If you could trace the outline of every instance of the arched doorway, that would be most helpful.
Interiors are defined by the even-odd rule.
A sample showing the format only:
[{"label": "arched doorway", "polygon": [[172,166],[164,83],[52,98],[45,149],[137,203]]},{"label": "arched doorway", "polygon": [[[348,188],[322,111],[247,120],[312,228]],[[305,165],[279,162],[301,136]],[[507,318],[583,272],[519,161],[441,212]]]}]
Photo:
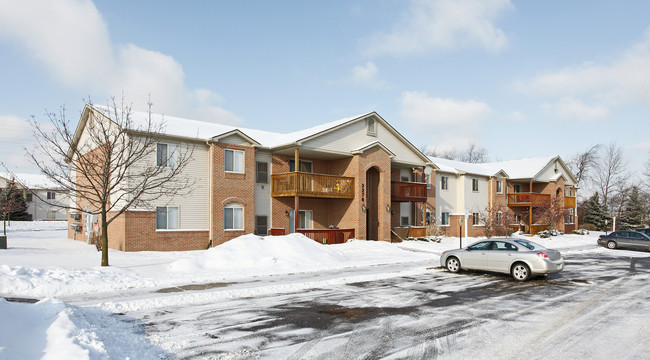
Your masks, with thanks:
[{"label": "arched doorway", "polygon": [[378,240],[379,234],[379,203],[378,198],[380,177],[380,173],[376,167],[371,167],[366,173],[366,240]]}]

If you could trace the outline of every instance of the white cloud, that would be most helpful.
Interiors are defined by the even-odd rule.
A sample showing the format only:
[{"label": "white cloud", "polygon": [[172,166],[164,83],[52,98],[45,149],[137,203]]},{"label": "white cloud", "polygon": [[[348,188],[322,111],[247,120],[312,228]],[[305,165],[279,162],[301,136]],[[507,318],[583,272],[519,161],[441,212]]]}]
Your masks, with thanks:
[{"label": "white cloud", "polygon": [[364,52],[371,56],[388,54],[395,56],[416,55],[438,50],[447,51],[470,47],[479,47],[491,51],[499,51],[507,46],[508,40],[504,32],[494,25],[495,20],[505,11],[513,7],[509,0],[436,0],[432,1],[420,0],[412,0],[409,10],[404,14],[391,32],[376,34],[370,38]]},{"label": "white cloud", "polygon": [[379,90],[387,88],[388,86],[379,76],[379,69],[373,62],[369,61],[362,65],[354,66],[351,70],[347,82],[348,82],[354,85],[369,88],[375,90]]},{"label": "white cloud", "polygon": [[544,104],[543,108],[551,113],[561,119],[567,119],[578,120],[587,122],[593,120],[597,120],[605,118],[610,114],[610,111],[606,108],[602,106],[590,106],[577,99],[565,98],[554,104]]},{"label": "white cloud", "polygon": [[401,114],[420,135],[428,137],[427,143],[436,144],[437,150],[459,149],[474,141],[482,122],[492,113],[492,109],[485,103],[471,100],[467,101],[430,97],[426,92],[404,92],[401,99]]},{"label": "white cloud", "polygon": [[0,13],[0,38],[5,38],[26,50],[49,70],[53,77],[65,85],[85,91],[89,90],[102,97],[119,96],[123,93],[128,101],[132,101],[135,109],[145,109],[150,95],[154,111],[174,115],[196,117],[215,122],[228,123],[237,117],[207,100],[197,98],[197,91],[185,87],[185,75],[182,67],[173,57],[154,51],[141,48],[133,44],[117,45],[111,42],[107,25],[92,1],[84,0],[39,1],[34,0],[8,1]]},{"label": "white cloud", "polygon": [[515,83],[515,87],[528,94],[563,98],[576,98],[589,99],[588,103],[599,103],[593,115],[599,115],[608,107],[633,104],[645,106],[650,106],[650,27],[645,33],[643,39],[618,56],[612,57],[609,61],[597,62],[585,62],[578,65],[544,73],[529,80]]},{"label": "white cloud", "polygon": [[0,142],[4,143],[7,142],[27,140],[32,138],[32,134],[31,129],[28,125],[26,120],[16,116],[10,115],[0,115]]}]

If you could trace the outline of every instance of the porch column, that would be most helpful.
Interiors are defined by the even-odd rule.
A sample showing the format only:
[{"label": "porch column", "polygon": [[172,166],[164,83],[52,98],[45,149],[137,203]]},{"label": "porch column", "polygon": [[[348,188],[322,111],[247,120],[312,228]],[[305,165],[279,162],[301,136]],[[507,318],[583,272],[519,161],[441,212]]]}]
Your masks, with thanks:
[{"label": "porch column", "polygon": [[[422,204],[422,226],[426,226],[426,207],[427,201],[425,198],[425,200]],[[426,184],[426,166],[422,166],[422,182]],[[425,196],[428,195],[428,185],[425,189]]]},{"label": "porch column", "polygon": [[[296,147],[294,150],[294,171],[296,174],[296,184],[295,184],[297,193],[299,190],[299,176],[298,174],[300,165],[299,160],[299,149]],[[294,199],[294,230],[296,234],[299,227],[299,196],[295,194]]]},{"label": "porch column", "polygon": [[532,236],[532,225],[533,221],[532,217],[533,213],[532,209],[533,209],[532,205],[530,206],[529,207],[529,232]]}]

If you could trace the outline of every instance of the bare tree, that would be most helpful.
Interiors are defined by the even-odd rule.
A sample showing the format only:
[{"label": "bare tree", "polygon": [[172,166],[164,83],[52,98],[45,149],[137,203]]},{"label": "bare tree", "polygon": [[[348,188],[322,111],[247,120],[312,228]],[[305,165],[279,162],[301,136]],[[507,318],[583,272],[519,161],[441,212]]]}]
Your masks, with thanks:
[{"label": "bare tree", "polygon": [[605,147],[602,155],[596,163],[594,176],[593,177],[595,184],[603,198],[602,202],[605,207],[608,208],[608,202],[616,189],[620,189],[623,185],[624,179],[627,177],[625,173],[626,164],[623,158],[623,153],[622,148],[615,143],[611,143]]},{"label": "bare tree", "polygon": [[468,145],[468,147],[459,155],[458,160],[469,163],[483,163],[487,162],[487,150],[483,147],[477,145],[473,142]]},{"label": "bare tree", "polygon": [[489,205],[479,212],[479,221],[484,227],[485,236],[488,238],[495,236],[507,236],[513,232],[508,226],[508,219],[512,218],[513,214],[510,209],[505,206],[495,205],[489,206]]},{"label": "bare tree", "polygon": [[565,208],[564,199],[559,196],[552,196],[547,205],[537,207],[534,212],[535,214],[536,222],[541,223],[547,225],[549,230],[557,230],[559,224],[564,222],[565,216],[569,215],[569,210]]},{"label": "bare tree", "polygon": [[583,180],[588,181],[590,172],[596,167],[599,157],[599,152],[602,147],[601,143],[590,146],[584,151],[575,155],[567,161],[567,166],[569,167],[579,184],[583,184]]},{"label": "bare tree", "polygon": [[57,113],[46,113],[52,126],[43,126],[32,117],[31,122],[38,145],[31,151],[27,150],[29,156],[41,171],[76,200],[69,208],[76,211],[97,214],[99,220],[102,255],[101,266],[108,266],[108,225],[128,209],[136,207],[143,208],[151,207],[151,203],[163,197],[181,196],[191,190],[193,183],[182,173],[194,154],[192,147],[165,152],[156,151],[165,126],[164,121],[153,121],[150,104],[146,119],[134,119],[131,107],[122,99],[118,104],[114,97],[107,107],[95,107],[87,104],[83,113],[89,112],[87,118],[83,116],[79,127],[74,127],[66,117],[64,107]]}]

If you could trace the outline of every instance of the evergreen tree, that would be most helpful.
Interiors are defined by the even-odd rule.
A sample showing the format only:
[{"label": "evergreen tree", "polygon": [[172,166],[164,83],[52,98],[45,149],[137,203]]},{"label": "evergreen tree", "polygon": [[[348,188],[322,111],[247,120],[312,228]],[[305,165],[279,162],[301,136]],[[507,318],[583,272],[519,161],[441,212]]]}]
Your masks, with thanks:
[{"label": "evergreen tree", "polygon": [[618,228],[623,229],[632,229],[644,227],[644,224],[646,216],[646,207],[642,199],[638,186],[633,186],[630,193],[627,203],[621,215],[621,216]]},{"label": "evergreen tree", "polygon": [[[606,227],[605,220],[609,219],[604,205],[600,203],[599,194],[596,192],[587,200],[585,216],[583,222],[594,225],[598,231],[604,231]],[[608,223],[612,223],[609,220]]]}]

